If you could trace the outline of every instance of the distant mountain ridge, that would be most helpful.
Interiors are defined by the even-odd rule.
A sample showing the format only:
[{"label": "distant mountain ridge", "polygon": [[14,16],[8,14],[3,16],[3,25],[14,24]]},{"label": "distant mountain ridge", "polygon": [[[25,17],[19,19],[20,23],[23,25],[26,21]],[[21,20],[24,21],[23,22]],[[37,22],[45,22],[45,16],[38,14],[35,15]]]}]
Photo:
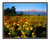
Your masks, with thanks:
[{"label": "distant mountain ridge", "polygon": [[23,12],[23,14],[29,15],[33,15],[31,14],[36,15],[40,14],[42,16],[47,16],[47,12],[43,11],[35,10],[36,9],[32,9],[30,10],[26,10],[20,11],[16,11],[17,14],[20,14],[20,12]]},{"label": "distant mountain ridge", "polygon": [[33,11],[40,12],[44,12],[46,11],[35,10],[36,9],[32,9],[30,10],[23,10],[23,12]]}]

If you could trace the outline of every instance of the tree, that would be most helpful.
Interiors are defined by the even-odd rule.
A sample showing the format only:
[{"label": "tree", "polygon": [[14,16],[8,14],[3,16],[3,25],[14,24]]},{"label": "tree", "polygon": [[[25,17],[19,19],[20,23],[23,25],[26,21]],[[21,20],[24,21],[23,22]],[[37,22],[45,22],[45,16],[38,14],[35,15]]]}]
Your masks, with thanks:
[{"label": "tree", "polygon": [[16,14],[15,7],[14,6],[11,8],[12,14]]},{"label": "tree", "polygon": [[9,15],[11,13],[11,9],[9,8],[8,8],[4,10],[4,15]]},{"label": "tree", "polygon": [[23,15],[23,12],[21,12],[20,15]]},{"label": "tree", "polygon": [[37,15],[40,16],[40,14]]},{"label": "tree", "polygon": [[16,15],[17,15],[15,9],[14,5],[10,10],[10,8],[4,9],[4,15],[7,15],[12,16],[13,14],[13,16]]}]

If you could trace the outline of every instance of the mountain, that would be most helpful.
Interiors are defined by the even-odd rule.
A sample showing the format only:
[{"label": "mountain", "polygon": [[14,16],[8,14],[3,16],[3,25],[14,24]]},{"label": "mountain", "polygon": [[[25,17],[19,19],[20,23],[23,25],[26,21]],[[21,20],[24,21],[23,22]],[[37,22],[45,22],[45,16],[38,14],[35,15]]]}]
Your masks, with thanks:
[{"label": "mountain", "polygon": [[34,10],[36,9],[32,9],[30,10],[26,10],[20,11],[16,11],[17,14],[20,14],[20,12],[24,12],[22,13],[28,15],[34,14],[32,15],[36,15],[40,14],[42,16],[46,16],[47,14],[48,13],[44,11]]},{"label": "mountain", "polygon": [[33,11],[40,12],[44,12],[46,11],[41,11],[33,9],[29,10],[23,10],[23,12]]}]

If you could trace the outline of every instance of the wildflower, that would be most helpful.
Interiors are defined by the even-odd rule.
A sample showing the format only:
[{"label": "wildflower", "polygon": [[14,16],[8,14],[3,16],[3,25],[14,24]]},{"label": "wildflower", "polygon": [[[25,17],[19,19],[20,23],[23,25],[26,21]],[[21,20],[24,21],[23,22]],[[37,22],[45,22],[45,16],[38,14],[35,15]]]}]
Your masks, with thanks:
[{"label": "wildflower", "polygon": [[40,22],[39,25],[40,26],[41,26]]},{"label": "wildflower", "polygon": [[19,36],[16,38],[21,38]]},{"label": "wildflower", "polygon": [[23,31],[22,34],[25,34]]},{"label": "wildflower", "polygon": [[13,30],[14,27],[10,28]]},{"label": "wildflower", "polygon": [[28,22],[24,22],[27,24],[28,24]]},{"label": "wildflower", "polygon": [[20,36],[23,37],[23,35]]},{"label": "wildflower", "polygon": [[29,30],[29,28],[24,28],[27,30]]},{"label": "wildflower", "polygon": [[36,37],[34,35],[31,36]]},{"label": "wildflower", "polygon": [[24,38],[28,38],[25,36],[24,34]]},{"label": "wildflower", "polygon": [[26,38],[28,38],[24,35],[26,34],[22,35],[20,36]]},{"label": "wildflower", "polygon": [[7,25],[7,23],[4,23],[4,25]]},{"label": "wildflower", "polygon": [[33,31],[32,36],[34,33]]},{"label": "wildflower", "polygon": [[25,27],[25,25],[22,26]]},{"label": "wildflower", "polygon": [[20,30],[20,27],[17,29]]},{"label": "wildflower", "polygon": [[19,26],[19,24],[16,25]]},{"label": "wildflower", "polygon": [[15,23],[14,21],[13,25],[17,24]]},{"label": "wildflower", "polygon": [[7,25],[7,28],[9,28],[9,25]]},{"label": "wildflower", "polygon": [[12,33],[9,32],[8,34],[10,35]]},{"label": "wildflower", "polygon": [[30,30],[33,30],[32,26],[31,28],[30,26]]},{"label": "wildflower", "polygon": [[26,34],[22,31],[21,30],[22,34]]}]

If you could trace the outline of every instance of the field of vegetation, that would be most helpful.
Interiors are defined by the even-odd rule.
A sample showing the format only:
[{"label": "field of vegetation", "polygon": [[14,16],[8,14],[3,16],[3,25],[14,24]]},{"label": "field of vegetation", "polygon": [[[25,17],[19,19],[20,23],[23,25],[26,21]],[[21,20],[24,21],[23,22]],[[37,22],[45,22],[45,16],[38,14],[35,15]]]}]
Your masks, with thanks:
[{"label": "field of vegetation", "polygon": [[3,37],[6,38],[41,38],[41,37],[45,38],[46,37],[46,33],[47,21],[47,17],[45,16],[40,16],[28,15],[25,15],[21,16],[4,16],[4,29],[3,27],[4,31]]}]

